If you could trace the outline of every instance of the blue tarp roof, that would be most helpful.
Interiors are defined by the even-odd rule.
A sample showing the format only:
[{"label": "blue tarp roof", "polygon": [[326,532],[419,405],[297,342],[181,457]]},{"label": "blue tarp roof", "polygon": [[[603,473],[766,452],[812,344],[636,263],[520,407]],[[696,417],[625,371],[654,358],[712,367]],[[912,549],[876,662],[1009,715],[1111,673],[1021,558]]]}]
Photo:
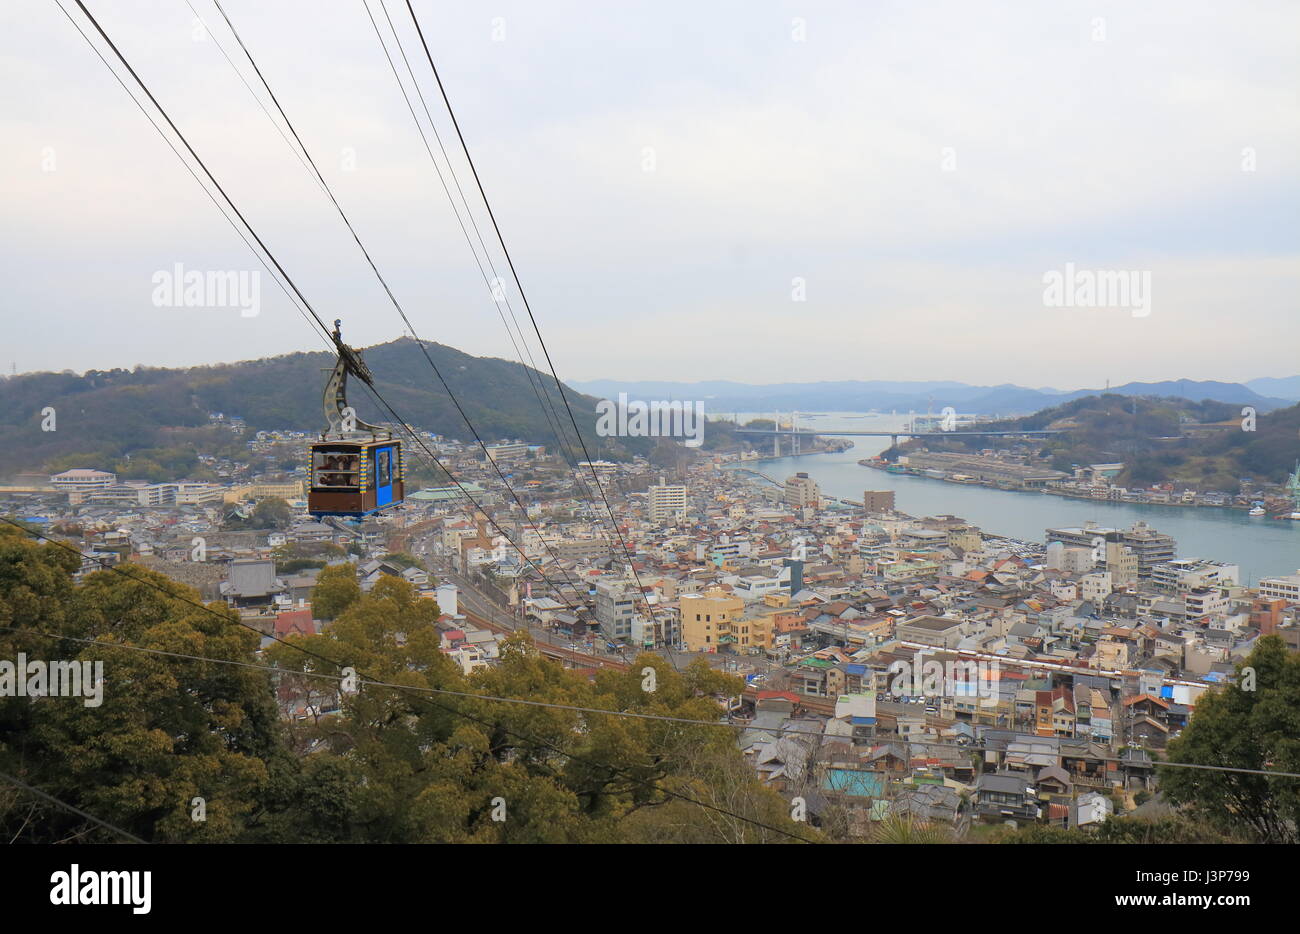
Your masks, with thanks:
[{"label": "blue tarp roof", "polygon": [[828,769],[823,782],[823,789],[840,792],[853,796],[868,797],[880,797],[883,793],[883,779],[876,773],[846,769]]}]

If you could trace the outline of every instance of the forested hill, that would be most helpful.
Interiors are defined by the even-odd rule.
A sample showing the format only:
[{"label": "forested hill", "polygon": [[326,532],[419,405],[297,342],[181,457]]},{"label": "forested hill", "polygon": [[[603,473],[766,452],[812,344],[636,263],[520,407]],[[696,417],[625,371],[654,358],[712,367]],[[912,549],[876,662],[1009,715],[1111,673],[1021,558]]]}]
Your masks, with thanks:
[{"label": "forested hill", "polygon": [[[128,370],[25,374],[0,380],[0,428],[6,443],[0,447],[0,477],[20,470],[64,466],[75,460],[82,466],[106,465],[135,450],[204,443],[209,413],[218,412],[244,419],[250,430],[279,429],[318,431],[325,427],[321,399],[327,369],[333,367],[333,354],[314,351],[230,364],[174,369],[140,367]],[[557,438],[522,365],[501,359],[471,356],[448,346],[428,343],[428,353],[485,442],[514,437],[555,446]],[[362,351],[382,395],[411,425],[470,442],[473,437],[415,341],[404,338]],[[564,389],[592,456],[611,453],[594,435],[596,398]],[[351,380],[349,398],[363,421],[391,421],[361,384]],[[550,397],[571,439],[573,433],[552,376],[533,371],[534,382]],[[54,408],[55,431],[42,431],[42,411]]]},{"label": "forested hill", "polygon": [[[1300,455],[1300,404],[1260,414],[1243,430],[1243,406],[1210,401],[1195,402],[1171,397],[1133,397],[1105,394],[1078,399],[1028,416],[999,423],[1001,429],[1065,429],[1065,433],[1044,438],[1043,445],[1056,468],[1067,471],[1077,464],[1123,462],[1126,466],[1118,481],[1123,485],[1144,486],[1155,482],[1172,481],[1202,490],[1235,490],[1240,479],[1282,483]],[[987,444],[985,438],[913,441],[909,447],[925,446],[932,450],[974,451]]]}]

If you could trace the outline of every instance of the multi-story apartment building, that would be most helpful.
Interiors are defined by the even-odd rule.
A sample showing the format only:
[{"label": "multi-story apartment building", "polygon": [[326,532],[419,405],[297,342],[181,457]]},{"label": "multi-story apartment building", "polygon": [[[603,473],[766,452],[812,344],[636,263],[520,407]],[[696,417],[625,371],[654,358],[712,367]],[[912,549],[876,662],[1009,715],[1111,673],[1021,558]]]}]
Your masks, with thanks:
[{"label": "multi-story apartment building", "polygon": [[933,552],[943,550],[949,543],[949,533],[943,530],[920,528],[910,528],[899,531],[898,542],[901,548],[921,552]]},{"label": "multi-story apartment building", "polygon": [[1136,553],[1121,542],[1106,542],[1104,549],[1104,565],[1106,570],[1110,575],[1114,589],[1124,588],[1136,582],[1138,578],[1138,559]]},{"label": "multi-story apartment building", "polygon": [[550,550],[554,552],[557,559],[563,561],[590,561],[608,556],[612,553],[612,545],[610,539],[589,538],[567,538],[550,541]]},{"label": "multi-story apartment building", "polygon": [[979,552],[983,544],[983,537],[980,529],[972,526],[960,526],[947,530],[947,543],[949,547],[959,548],[964,552]]},{"label": "multi-story apartment building", "polygon": [[787,505],[797,509],[810,508],[819,508],[821,500],[819,486],[807,473],[800,472],[786,479],[784,487],[783,502]]},{"label": "multi-story apartment building", "polygon": [[653,619],[639,614],[632,617],[631,624],[631,644],[646,648],[653,648],[667,646],[675,648],[680,644],[680,621],[675,613],[661,611],[654,614]]},{"label": "multi-story apartment building", "polygon": [[1259,597],[1252,602],[1250,618],[1250,626],[1259,630],[1262,634],[1267,635],[1277,631],[1283,619],[1283,612],[1287,605],[1287,601],[1280,599]]},{"label": "multi-story apartment building", "polygon": [[1186,616],[1189,620],[1207,617],[1219,617],[1227,614],[1231,601],[1224,589],[1215,587],[1198,587],[1185,592],[1184,596]]},{"label": "multi-story apartment building", "polygon": [[868,490],[863,492],[863,509],[866,514],[876,514],[893,512],[895,508],[895,491],[891,490],[879,491]]},{"label": "multi-story apartment building", "polygon": [[661,484],[650,486],[647,493],[647,507],[648,517],[652,523],[663,524],[679,522],[685,518],[687,513],[687,488],[683,485]]},{"label": "multi-story apartment building", "polygon": [[715,652],[727,649],[738,641],[732,625],[744,615],[744,601],[718,588],[714,588],[702,594],[683,594],[679,600],[682,641],[687,652]]},{"label": "multi-story apartment building", "polygon": [[739,558],[751,555],[752,551],[752,541],[747,538],[733,538],[724,534],[717,541],[710,543],[699,543],[696,547],[696,557],[700,560],[708,559],[718,566],[732,562]]},{"label": "multi-story apartment building", "polygon": [[892,548],[892,543],[889,538],[880,535],[864,534],[858,544],[858,554],[869,564],[874,565],[876,561],[883,557],[887,557]]},{"label": "multi-story apartment building", "polygon": [[1261,579],[1259,585],[1259,593],[1261,598],[1268,600],[1283,600],[1289,603],[1300,603],[1300,570],[1295,574]]},{"label": "multi-story apartment building", "polygon": [[733,580],[729,578],[728,583],[732,583],[735,595],[747,603],[760,601],[769,595],[788,591],[791,579],[791,570],[788,565],[772,575],[747,575]]},{"label": "multi-story apartment building", "polygon": [[1180,593],[1187,590],[1198,588],[1226,586],[1236,586],[1239,582],[1239,566],[1198,559],[1178,559],[1156,566],[1152,572],[1152,582],[1158,587],[1170,593]]},{"label": "multi-story apartment building", "polygon": [[1047,546],[1045,553],[1045,563],[1048,568],[1061,571],[1069,576],[1076,576],[1090,572],[1097,566],[1096,554],[1093,549],[1054,541]]},{"label": "multi-story apartment building", "polygon": [[1080,597],[1085,600],[1094,601],[1101,601],[1113,591],[1111,575],[1107,570],[1083,575],[1079,581]]},{"label": "multi-story apartment building", "polygon": [[894,560],[882,558],[875,562],[877,572],[886,582],[897,583],[928,578],[936,575],[941,568],[937,562],[923,559],[909,560]]},{"label": "multi-story apartment building", "polygon": [[1159,532],[1142,521],[1138,521],[1130,529],[1123,531],[1123,544],[1133,551],[1137,558],[1138,577],[1142,579],[1151,577],[1155,567],[1173,560],[1176,553],[1176,542],[1173,537]]},{"label": "multi-story apartment building", "polygon": [[1100,564],[1108,554],[1107,546],[1112,543],[1127,547],[1137,558],[1137,578],[1146,579],[1151,577],[1156,566],[1172,561],[1176,552],[1176,542],[1172,537],[1157,531],[1142,521],[1138,521],[1130,529],[1122,530],[1101,527],[1090,521],[1081,527],[1051,528],[1046,530],[1047,543],[1059,542],[1068,547],[1092,548],[1096,561]]},{"label": "multi-story apartment building", "polygon": [[635,583],[625,579],[609,579],[598,581],[595,585],[595,616],[601,631],[607,640],[614,642],[624,642],[632,639],[632,622],[637,613],[638,596]]}]

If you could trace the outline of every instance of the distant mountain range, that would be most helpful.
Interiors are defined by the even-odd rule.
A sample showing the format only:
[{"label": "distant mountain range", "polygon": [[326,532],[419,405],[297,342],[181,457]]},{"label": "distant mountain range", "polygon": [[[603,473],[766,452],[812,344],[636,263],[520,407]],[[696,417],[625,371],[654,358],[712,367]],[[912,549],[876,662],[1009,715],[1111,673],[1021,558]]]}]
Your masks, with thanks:
[{"label": "distant mountain range", "polygon": [[1293,401],[1300,401],[1300,376],[1282,378],[1259,378],[1248,381],[1244,384],[1254,391],[1267,396]]},{"label": "distant mountain range", "polygon": [[[209,412],[241,417],[250,429],[324,429],[321,393],[332,355],[317,351],[215,366],[27,374],[0,379],[0,476],[27,469],[97,466],[138,477],[197,475],[196,451],[211,452],[233,440],[229,433],[209,427]],[[1100,390],[1064,391],[1013,385],[975,386],[953,381],[852,381],[755,385],[726,381],[700,383],[596,380],[564,387],[591,455],[618,459],[630,453],[649,454],[650,439],[624,438],[616,445],[595,435],[597,401],[626,392],[631,400],[704,400],[706,414],[787,411],[936,411],[950,405],[963,414],[1023,416],[1104,392]],[[486,443],[513,437],[556,446],[555,427],[537,400],[533,385],[542,388],[572,432],[552,377],[499,358],[475,357],[448,346],[427,343],[428,352]],[[380,392],[411,424],[450,437],[472,441],[469,430],[413,339],[405,338],[363,350]],[[1113,395],[1160,396],[1256,407],[1262,415],[1300,400],[1300,377],[1256,379],[1246,384],[1188,380],[1128,384],[1104,390]],[[349,395],[361,418],[375,423],[389,420],[360,385]],[[41,430],[46,409],[55,411],[56,430]]]},{"label": "distant mountain range", "polygon": [[978,386],[952,381],[837,381],[757,385],[728,381],[687,382],[596,380],[572,383],[575,388],[596,397],[613,399],[622,391],[631,399],[703,400],[706,413],[801,411],[940,411],[950,405],[963,414],[994,415],[1022,415],[1088,396],[1108,393],[1117,395],[1175,397],[1197,402],[1205,400],[1254,406],[1261,414],[1300,401],[1300,376],[1281,379],[1261,378],[1244,384],[1214,381],[1174,380],[1147,383],[1135,382],[1106,388],[1071,390],[1025,387],[1012,384]]}]

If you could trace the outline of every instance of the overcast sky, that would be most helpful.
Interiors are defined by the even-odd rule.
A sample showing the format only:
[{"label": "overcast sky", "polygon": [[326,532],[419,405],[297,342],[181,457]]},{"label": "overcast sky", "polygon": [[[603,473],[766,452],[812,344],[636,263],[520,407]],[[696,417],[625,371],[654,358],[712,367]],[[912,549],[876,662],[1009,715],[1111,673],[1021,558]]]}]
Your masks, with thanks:
[{"label": "overcast sky", "polygon": [[[1240,380],[1296,374],[1300,284],[1300,5],[1293,2],[757,2],[456,2],[417,0],[415,7],[561,377],[693,380],[945,379],[1071,388],[1169,378]],[[234,309],[156,306],[155,273],[262,268],[52,0],[21,0],[0,6],[0,276],[0,365],[5,371],[187,365],[253,358],[324,346],[264,272],[257,316]],[[484,356],[515,354],[360,1],[222,2],[422,337]],[[405,328],[338,217],[222,55],[218,40],[259,86],[210,0],[192,0],[213,31],[204,39],[185,0],[87,3],[326,321],[342,317],[348,342],[365,345],[398,338]],[[1150,272],[1150,314],[1118,308],[1044,307],[1044,273],[1074,268]],[[457,144],[402,0],[386,0],[446,145]],[[468,195],[474,184],[462,160],[452,161]]]}]

